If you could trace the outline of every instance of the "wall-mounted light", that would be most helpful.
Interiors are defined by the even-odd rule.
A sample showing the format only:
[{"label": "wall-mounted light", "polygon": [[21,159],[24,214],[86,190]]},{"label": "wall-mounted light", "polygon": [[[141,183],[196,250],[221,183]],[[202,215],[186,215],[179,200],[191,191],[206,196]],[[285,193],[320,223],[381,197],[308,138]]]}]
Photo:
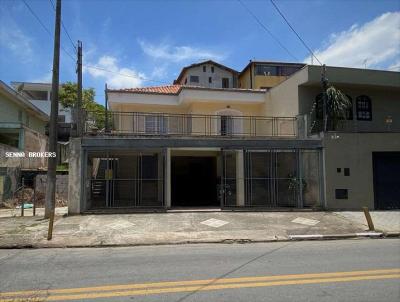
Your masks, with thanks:
[{"label": "wall-mounted light", "polygon": [[386,116],[385,121],[386,126],[387,124],[387,131],[390,131],[391,129],[391,125],[393,121],[392,116]]}]

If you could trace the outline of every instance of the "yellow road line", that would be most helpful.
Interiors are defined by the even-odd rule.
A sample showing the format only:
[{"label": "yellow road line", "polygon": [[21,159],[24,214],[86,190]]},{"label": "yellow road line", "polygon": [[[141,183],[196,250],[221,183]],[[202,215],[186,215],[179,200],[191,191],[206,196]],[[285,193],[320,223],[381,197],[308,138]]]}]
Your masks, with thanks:
[{"label": "yellow road line", "polygon": [[[218,284],[199,286],[190,286],[166,288],[133,290],[123,291],[117,291],[98,293],[87,293],[71,295],[61,295],[46,297],[41,297],[44,299],[38,301],[56,301],[79,300],[85,299],[108,298],[131,296],[146,295],[168,293],[176,293],[185,292],[219,290],[228,289],[247,288],[264,287],[277,286],[294,285],[313,284],[324,283],[345,282],[369,280],[400,279],[400,274],[388,274],[384,275],[369,275],[363,276],[343,277],[319,279],[308,279],[292,280],[278,281],[262,282],[244,283]],[[0,300],[2,302],[16,302],[15,297],[10,299],[6,299]],[[32,301],[36,298],[32,297]]]},{"label": "yellow road line", "polygon": [[322,273],[300,274],[266,276],[230,278],[218,279],[207,279],[201,280],[179,281],[161,282],[149,283],[129,284],[119,285],[112,285],[89,287],[60,289],[40,290],[32,290],[0,293],[0,297],[25,296],[44,296],[54,294],[75,294],[88,292],[89,293],[96,292],[141,289],[147,290],[151,288],[186,286],[192,286],[196,285],[203,286],[207,286],[219,284],[235,283],[256,282],[267,281],[286,280],[301,279],[341,277],[387,274],[399,273],[400,269],[397,268],[393,269],[370,270],[358,271],[340,272]]}]

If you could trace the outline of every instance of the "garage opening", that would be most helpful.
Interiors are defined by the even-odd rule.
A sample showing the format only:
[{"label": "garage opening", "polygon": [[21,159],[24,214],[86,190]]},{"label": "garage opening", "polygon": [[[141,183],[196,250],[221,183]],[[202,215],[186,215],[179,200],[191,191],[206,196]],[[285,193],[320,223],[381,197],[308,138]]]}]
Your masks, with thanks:
[{"label": "garage opening", "polygon": [[219,207],[220,205],[217,190],[218,177],[217,176],[217,157],[209,156],[171,156],[171,190],[172,207]]},{"label": "garage opening", "polygon": [[400,209],[400,179],[399,175],[400,167],[400,152],[373,152],[373,163],[374,183],[375,205],[375,209],[380,210]]}]

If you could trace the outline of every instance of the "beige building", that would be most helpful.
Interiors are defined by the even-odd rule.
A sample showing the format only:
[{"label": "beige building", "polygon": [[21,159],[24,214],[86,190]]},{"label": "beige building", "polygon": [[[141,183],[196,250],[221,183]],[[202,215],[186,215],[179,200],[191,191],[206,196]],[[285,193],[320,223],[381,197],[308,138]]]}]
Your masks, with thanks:
[{"label": "beige building", "polygon": [[347,120],[343,120],[331,130],[324,133],[320,130],[319,111],[309,113],[316,99],[319,104],[321,89],[320,80],[321,68],[317,66],[304,66],[268,91],[261,89],[220,88],[180,85],[111,90],[106,91],[109,112],[102,121],[93,120],[89,112],[84,138],[72,140],[70,170],[70,201],[78,201],[70,204],[70,213],[121,208],[141,208],[165,210],[180,207],[208,207],[228,209],[240,207],[269,209],[274,208],[358,208],[365,205],[371,208],[394,208],[400,206],[396,189],[400,187],[395,174],[398,168],[400,147],[399,102],[399,73],[370,70],[328,67],[327,72],[330,83],[341,89],[352,99],[353,107],[349,111]]},{"label": "beige building", "polygon": [[284,81],[293,74],[305,66],[305,64],[299,63],[276,62],[266,61],[250,61],[246,67],[242,70],[239,76],[238,85],[239,88],[252,89],[263,89],[267,90],[278,85],[279,84]]}]

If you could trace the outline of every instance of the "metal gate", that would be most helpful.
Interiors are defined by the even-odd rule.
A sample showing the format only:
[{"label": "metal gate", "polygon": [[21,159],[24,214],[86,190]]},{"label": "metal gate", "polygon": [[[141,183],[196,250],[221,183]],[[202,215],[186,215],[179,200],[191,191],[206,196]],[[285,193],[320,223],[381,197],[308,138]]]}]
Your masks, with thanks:
[{"label": "metal gate", "polygon": [[148,207],[164,207],[164,156],[163,152],[106,152],[106,154],[89,154],[88,161],[88,169],[90,173],[90,188],[89,199],[91,208]]},{"label": "metal gate", "polygon": [[223,150],[221,153],[221,169],[220,167],[221,175],[220,193],[221,203],[221,207],[227,207],[236,206],[236,199],[237,191],[236,193],[237,187],[236,189],[237,184],[236,165],[236,151],[232,150]]},{"label": "metal gate", "polygon": [[303,184],[303,180],[299,176],[299,167],[298,152],[295,150],[264,150],[260,151],[245,151],[245,206],[275,207],[295,207],[301,205],[301,200]]}]

